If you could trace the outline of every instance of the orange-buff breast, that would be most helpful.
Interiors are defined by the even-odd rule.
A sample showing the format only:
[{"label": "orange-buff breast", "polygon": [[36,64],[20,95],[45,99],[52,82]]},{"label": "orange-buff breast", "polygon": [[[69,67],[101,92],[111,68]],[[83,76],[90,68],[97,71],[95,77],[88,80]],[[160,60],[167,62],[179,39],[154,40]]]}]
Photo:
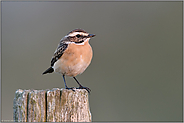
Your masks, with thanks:
[{"label": "orange-buff breast", "polygon": [[64,52],[64,53],[59,60],[55,63],[53,67],[55,72],[74,77],[78,75],[79,74],[83,73],[87,67],[88,67],[91,62],[92,56],[93,54],[92,49],[88,41],[84,42],[84,45],[78,45],[74,43],[69,44],[67,48]]}]

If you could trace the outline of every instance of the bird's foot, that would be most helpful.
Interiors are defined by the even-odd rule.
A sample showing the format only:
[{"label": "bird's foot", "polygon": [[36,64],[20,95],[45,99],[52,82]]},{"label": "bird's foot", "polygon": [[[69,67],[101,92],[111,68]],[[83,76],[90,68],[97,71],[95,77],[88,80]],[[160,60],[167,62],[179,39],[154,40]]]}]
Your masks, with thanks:
[{"label": "bird's foot", "polygon": [[71,90],[75,92],[74,87],[68,88],[69,87],[65,87],[65,89]]},{"label": "bird's foot", "polygon": [[90,90],[91,92],[90,88],[81,86],[80,86],[77,88],[75,89],[86,89],[90,95]]}]

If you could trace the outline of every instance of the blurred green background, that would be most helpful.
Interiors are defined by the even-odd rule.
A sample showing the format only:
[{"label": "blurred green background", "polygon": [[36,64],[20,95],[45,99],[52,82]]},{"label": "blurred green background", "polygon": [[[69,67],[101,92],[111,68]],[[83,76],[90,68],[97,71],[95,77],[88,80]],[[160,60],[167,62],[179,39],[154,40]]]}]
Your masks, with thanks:
[{"label": "blurred green background", "polygon": [[[2,2],[2,91],[2,120],[13,120],[13,100],[16,89],[41,89],[64,88],[62,76],[58,74],[54,74],[42,75],[42,72],[49,67],[51,58],[61,38],[70,31],[76,28],[81,28],[90,33],[97,34],[90,41],[94,54],[91,64],[85,72],[77,77],[80,82],[91,89],[90,100],[90,107],[92,114],[92,121],[182,121],[182,2]],[[78,87],[75,81],[67,76],[66,80],[69,87]]]}]

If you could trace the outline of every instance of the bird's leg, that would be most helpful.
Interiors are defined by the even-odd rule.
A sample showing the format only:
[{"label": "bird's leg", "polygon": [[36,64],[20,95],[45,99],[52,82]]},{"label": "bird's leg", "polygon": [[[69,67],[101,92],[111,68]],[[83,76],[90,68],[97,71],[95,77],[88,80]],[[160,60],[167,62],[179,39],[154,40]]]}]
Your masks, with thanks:
[{"label": "bird's leg", "polygon": [[65,75],[63,75],[63,78],[65,86],[66,89],[70,89],[74,91],[76,91],[72,88],[74,87],[71,88],[68,88],[67,84],[66,86]]},{"label": "bird's leg", "polygon": [[88,92],[89,94],[91,90],[90,89],[90,88],[82,86],[79,82],[75,77],[73,77],[78,84],[80,86],[76,89],[86,89]]}]

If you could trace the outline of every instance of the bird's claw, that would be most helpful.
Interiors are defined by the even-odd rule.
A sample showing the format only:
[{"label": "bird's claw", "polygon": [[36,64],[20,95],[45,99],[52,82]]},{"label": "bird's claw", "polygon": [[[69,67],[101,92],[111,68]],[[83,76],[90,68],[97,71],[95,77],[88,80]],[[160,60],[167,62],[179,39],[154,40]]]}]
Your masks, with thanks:
[{"label": "bird's claw", "polygon": [[86,89],[90,95],[90,93],[91,89],[87,87],[80,86],[77,88],[75,89]]},{"label": "bird's claw", "polygon": [[68,88],[67,86],[65,89],[71,90],[75,92],[74,87]]}]

